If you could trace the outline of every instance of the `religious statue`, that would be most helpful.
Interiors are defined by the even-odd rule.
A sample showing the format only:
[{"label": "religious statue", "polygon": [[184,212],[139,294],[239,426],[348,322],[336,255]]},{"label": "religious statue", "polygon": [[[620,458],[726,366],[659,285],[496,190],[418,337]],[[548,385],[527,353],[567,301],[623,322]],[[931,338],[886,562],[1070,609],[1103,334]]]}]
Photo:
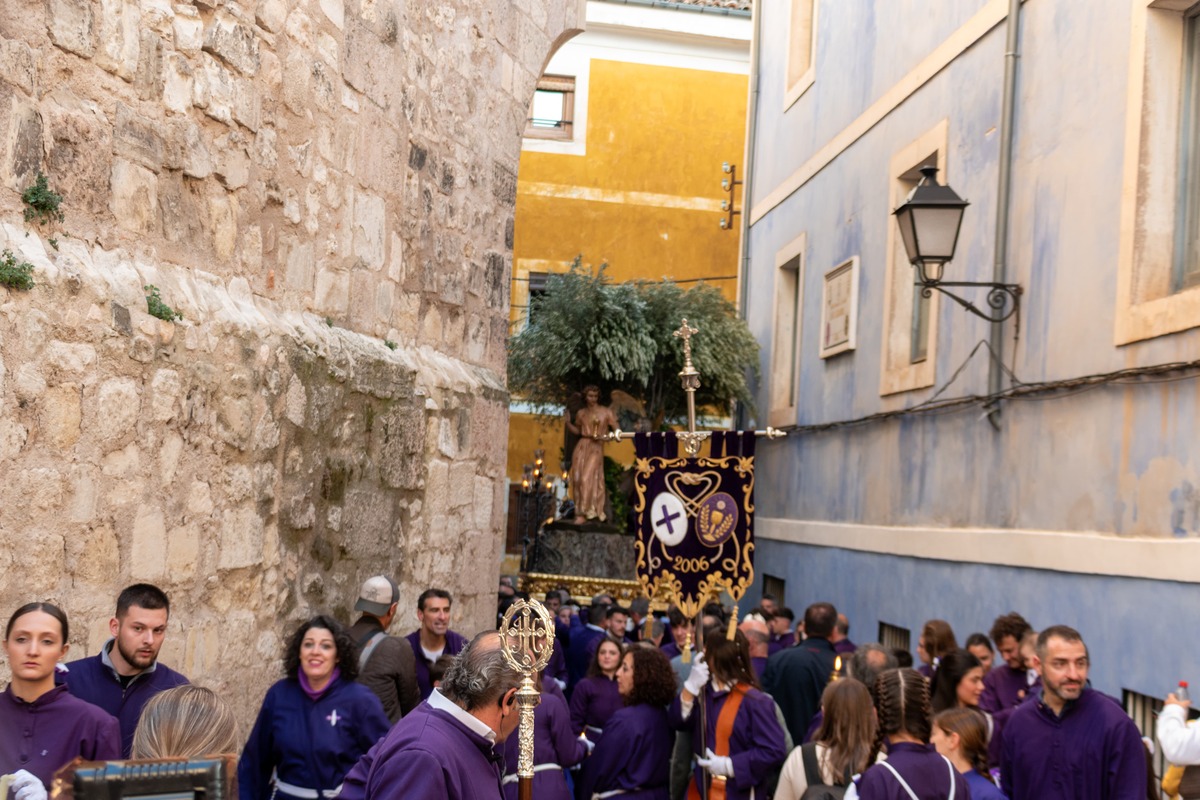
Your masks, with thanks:
[{"label": "religious statue", "polygon": [[593,385],[588,385],[583,392],[585,404],[576,414],[573,423],[568,416],[566,423],[568,430],[580,437],[574,448],[571,459],[571,490],[576,509],[575,523],[579,524],[590,519],[606,520],[605,510],[607,502],[604,468],[603,437],[617,428],[616,417],[610,408],[599,405],[599,389]]}]

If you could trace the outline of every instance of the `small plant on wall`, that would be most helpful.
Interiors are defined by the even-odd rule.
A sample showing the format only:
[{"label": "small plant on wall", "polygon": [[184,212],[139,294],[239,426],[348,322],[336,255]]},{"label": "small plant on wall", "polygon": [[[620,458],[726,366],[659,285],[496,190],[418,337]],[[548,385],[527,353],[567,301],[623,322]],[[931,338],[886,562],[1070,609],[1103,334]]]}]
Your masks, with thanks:
[{"label": "small plant on wall", "polygon": [[24,220],[40,225],[50,222],[61,222],[66,218],[60,207],[63,197],[50,188],[47,177],[39,171],[33,185],[26,188],[22,193],[22,200],[25,204],[24,215]]},{"label": "small plant on wall", "polygon": [[165,303],[161,297],[159,289],[153,285],[147,285],[142,288],[148,292],[146,298],[149,314],[161,320],[172,322],[183,319],[183,315]]},{"label": "small plant on wall", "polygon": [[33,267],[31,263],[19,260],[10,250],[6,249],[0,256],[0,285],[13,289],[28,290],[34,286],[33,274]]}]

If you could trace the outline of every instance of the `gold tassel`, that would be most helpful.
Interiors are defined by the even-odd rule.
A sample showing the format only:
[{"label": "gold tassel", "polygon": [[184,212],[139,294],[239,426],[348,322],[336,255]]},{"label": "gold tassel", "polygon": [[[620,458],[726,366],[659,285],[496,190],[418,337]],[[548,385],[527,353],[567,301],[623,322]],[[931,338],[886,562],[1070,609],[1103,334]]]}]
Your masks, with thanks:
[{"label": "gold tassel", "polygon": [[691,633],[688,633],[685,640],[681,659],[682,663],[687,664],[691,663],[692,638]]},{"label": "gold tassel", "polygon": [[737,604],[735,602],[729,622],[727,633],[727,639],[731,641],[735,640],[738,622],[739,612]]},{"label": "gold tassel", "polygon": [[652,639],[654,618],[653,613],[648,613],[644,625],[643,639],[648,641]]}]

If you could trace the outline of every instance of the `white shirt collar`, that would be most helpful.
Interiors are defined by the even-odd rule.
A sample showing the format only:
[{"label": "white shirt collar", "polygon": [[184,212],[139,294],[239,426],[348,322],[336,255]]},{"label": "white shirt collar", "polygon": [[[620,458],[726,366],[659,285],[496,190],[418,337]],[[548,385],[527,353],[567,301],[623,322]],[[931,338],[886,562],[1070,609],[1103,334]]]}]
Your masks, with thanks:
[{"label": "white shirt collar", "polygon": [[473,732],[483,737],[494,745],[496,741],[496,732],[482,721],[442,695],[439,689],[434,688],[427,701],[432,708],[444,711]]}]

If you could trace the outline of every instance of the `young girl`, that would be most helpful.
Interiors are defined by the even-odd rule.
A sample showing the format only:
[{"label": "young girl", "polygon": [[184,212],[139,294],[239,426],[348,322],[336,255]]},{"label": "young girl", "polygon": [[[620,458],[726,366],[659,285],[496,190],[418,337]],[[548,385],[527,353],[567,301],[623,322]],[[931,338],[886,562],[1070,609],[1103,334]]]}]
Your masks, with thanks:
[{"label": "young girl", "polygon": [[865,771],[857,783],[857,796],[863,800],[946,800],[969,797],[965,782],[951,763],[937,752],[930,742],[931,726],[931,711],[927,681],[921,674],[911,669],[896,669],[881,673],[876,682],[876,706],[878,721],[875,752],[886,743],[887,760],[874,764]]},{"label": "young girl", "polygon": [[922,663],[918,670],[926,679],[931,679],[936,671],[939,660],[947,653],[958,648],[956,637],[949,623],[943,620],[936,619],[925,622],[918,640],[917,656]]},{"label": "young girl", "polygon": [[985,720],[980,712],[967,708],[952,708],[934,716],[931,741],[939,753],[951,761],[970,788],[972,800],[1007,800],[1006,796],[995,785],[988,774],[988,757]]},{"label": "young girl", "polygon": [[8,621],[3,646],[12,674],[11,682],[0,697],[0,774],[22,773],[17,790],[18,800],[45,798],[45,788],[34,786],[35,781],[48,788],[56,771],[77,757],[102,761],[122,758],[119,724],[115,718],[96,707],[71,695],[65,685],[55,685],[55,666],[68,652],[68,621],[63,611],[50,603],[30,603],[18,609]]}]

